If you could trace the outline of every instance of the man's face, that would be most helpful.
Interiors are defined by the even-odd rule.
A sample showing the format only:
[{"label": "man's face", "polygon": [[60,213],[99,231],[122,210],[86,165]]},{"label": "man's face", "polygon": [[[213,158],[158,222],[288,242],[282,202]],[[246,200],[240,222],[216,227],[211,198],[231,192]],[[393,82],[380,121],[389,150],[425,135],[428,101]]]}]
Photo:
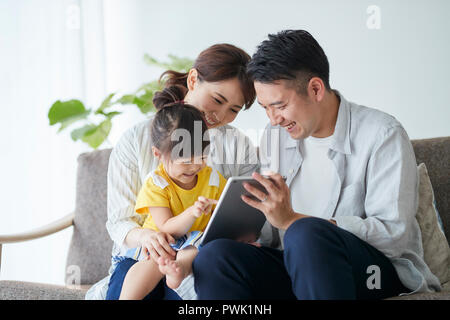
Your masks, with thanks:
[{"label": "man's face", "polygon": [[301,95],[292,87],[288,86],[286,80],[279,80],[268,84],[259,82],[254,82],[258,102],[265,110],[269,118],[272,125],[279,125],[287,131],[293,139],[304,139],[313,134],[317,129],[320,117],[319,110],[313,100],[307,95]]}]

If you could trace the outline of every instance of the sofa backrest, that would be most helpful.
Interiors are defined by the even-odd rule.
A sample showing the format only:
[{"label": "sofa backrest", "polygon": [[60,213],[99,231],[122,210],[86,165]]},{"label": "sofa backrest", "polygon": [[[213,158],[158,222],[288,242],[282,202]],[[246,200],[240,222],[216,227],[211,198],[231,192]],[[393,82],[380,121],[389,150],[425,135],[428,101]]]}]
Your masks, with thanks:
[{"label": "sofa backrest", "polygon": [[[75,220],[74,230],[67,259],[67,266],[78,266],[81,278],[81,284],[92,284],[102,279],[108,274],[111,259],[112,242],[106,230],[105,224],[107,219],[106,197],[107,193],[107,175],[108,163],[111,149],[105,149],[81,154],[78,158],[78,163],[76,195]],[[412,141],[418,164],[425,162],[433,186],[438,210],[442,220],[447,238],[449,241],[450,226],[450,137],[416,140]]]},{"label": "sofa backrest", "polygon": [[92,284],[102,279],[108,274],[108,270],[111,264],[112,241],[106,229],[107,211],[107,171],[111,149],[105,149],[96,151],[80,154],[78,158],[76,193],[75,215],[74,228],[66,263],[66,283],[72,284],[72,277],[75,278],[74,272],[79,272],[80,280],[80,285]]}]

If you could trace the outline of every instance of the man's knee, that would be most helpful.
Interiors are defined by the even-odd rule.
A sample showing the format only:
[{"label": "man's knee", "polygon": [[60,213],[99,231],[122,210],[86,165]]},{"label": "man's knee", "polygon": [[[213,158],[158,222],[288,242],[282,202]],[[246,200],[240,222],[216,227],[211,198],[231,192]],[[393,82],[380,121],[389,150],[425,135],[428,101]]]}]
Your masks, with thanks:
[{"label": "man's knee", "polygon": [[294,248],[297,250],[316,250],[318,246],[324,244],[324,239],[329,238],[329,232],[334,226],[328,221],[324,219],[313,217],[309,217],[300,219],[292,223],[286,231],[283,242],[285,250],[288,250]]},{"label": "man's knee", "polygon": [[212,241],[201,247],[196,257],[193,262],[193,267],[194,277],[197,272],[201,273],[203,269],[206,271],[209,269],[218,267],[218,263],[219,264],[223,262],[223,257],[229,255],[233,250],[236,245],[235,241],[227,239],[218,239]]}]

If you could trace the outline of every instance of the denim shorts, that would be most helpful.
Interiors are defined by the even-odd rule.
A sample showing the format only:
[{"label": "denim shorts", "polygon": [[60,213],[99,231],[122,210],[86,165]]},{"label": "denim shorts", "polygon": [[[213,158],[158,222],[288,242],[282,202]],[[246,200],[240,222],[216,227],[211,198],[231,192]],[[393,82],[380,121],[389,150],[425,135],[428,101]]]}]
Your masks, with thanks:
[{"label": "denim shorts", "polygon": [[[194,246],[199,249],[200,247],[200,241],[202,237],[203,233],[202,231],[192,231],[183,236],[178,239],[175,244],[169,244],[175,251],[181,250],[189,246]],[[137,261],[146,260],[147,258],[142,247],[138,247],[136,248],[132,248],[126,251],[125,255],[115,256],[112,257],[112,262],[113,266],[127,258],[133,259]]]}]

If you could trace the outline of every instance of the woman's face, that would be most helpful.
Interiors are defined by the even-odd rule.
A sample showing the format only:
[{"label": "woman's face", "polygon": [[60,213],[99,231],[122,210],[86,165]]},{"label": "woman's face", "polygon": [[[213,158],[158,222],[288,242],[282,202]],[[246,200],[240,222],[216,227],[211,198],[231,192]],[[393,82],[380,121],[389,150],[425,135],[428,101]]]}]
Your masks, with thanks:
[{"label": "woman's face", "polygon": [[199,81],[195,68],[190,70],[188,80],[188,88],[189,90],[184,100],[188,103],[194,106],[202,112],[208,128],[213,128],[222,126],[232,122],[243,107],[245,101],[240,85],[239,80],[236,78],[215,82]]}]

